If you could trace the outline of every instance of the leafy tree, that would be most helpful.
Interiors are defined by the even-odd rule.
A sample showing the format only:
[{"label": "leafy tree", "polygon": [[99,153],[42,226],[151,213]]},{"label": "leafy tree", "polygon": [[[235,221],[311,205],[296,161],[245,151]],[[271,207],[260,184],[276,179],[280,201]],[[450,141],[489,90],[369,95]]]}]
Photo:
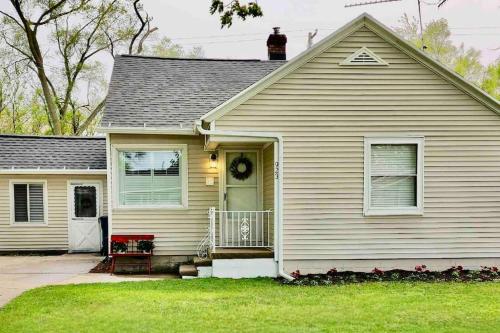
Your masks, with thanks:
[{"label": "leafy tree", "polygon": [[[411,18],[405,13],[399,21],[399,26],[395,28],[396,32],[405,39],[413,44],[420,49],[424,49],[425,53],[444,64],[469,81],[479,85],[486,91],[495,96],[495,92],[498,88],[498,69],[498,63],[489,66],[486,70],[480,61],[481,52],[473,48],[467,48],[462,44],[457,47],[450,39],[451,33],[446,19],[440,19],[430,22],[425,26],[421,37],[419,33],[419,25],[416,18]],[[498,99],[498,93],[496,95]]]},{"label": "leafy tree", "polygon": [[216,13],[220,16],[221,28],[227,27],[231,27],[235,15],[241,19],[245,21],[247,17],[259,17],[264,16],[261,7],[255,2],[249,2],[246,4],[242,4],[237,0],[231,0],[227,1],[221,0],[211,0],[210,12],[212,15]]},{"label": "leafy tree", "polygon": [[490,94],[500,100],[500,58],[498,58],[495,63],[492,64],[487,67],[486,72],[482,81],[481,86],[484,90]]},{"label": "leafy tree", "polygon": [[73,133],[81,134],[87,130],[104,106],[104,96],[94,97],[89,105],[89,99],[81,98],[82,91],[88,88],[82,84],[91,82],[80,78],[95,75],[101,68],[95,57],[102,52],[113,51],[120,47],[125,47],[130,41],[138,25],[136,16],[127,0],[24,0],[9,0],[15,13],[3,12],[3,25],[0,35],[6,45],[17,52],[17,61],[21,62],[35,73],[47,112],[51,131],[55,134]]},{"label": "leafy tree", "polygon": [[177,58],[204,58],[204,52],[202,47],[194,47],[190,50],[186,50],[182,45],[172,42],[172,40],[166,37],[163,37],[155,43],[151,43],[151,45],[145,45],[143,48],[142,53],[146,55],[156,56],[160,57]]},{"label": "leafy tree", "polygon": [[[101,54],[108,53],[113,56],[118,53],[141,54],[176,57],[203,57],[203,51],[200,47],[186,50],[165,37],[160,39],[157,43],[146,45],[146,41],[158,28],[151,26],[153,18],[145,12],[139,0],[10,0],[11,10],[0,11],[0,47],[4,46],[12,52],[8,55],[0,54],[0,63],[6,59],[29,72],[22,76],[11,71],[0,74],[0,131],[10,131],[17,132],[27,130],[48,134],[91,134],[105,103],[105,89],[107,85],[103,76],[103,65],[98,60]],[[220,14],[222,27],[229,27],[232,23],[232,17],[236,15],[244,20],[248,17],[263,16],[260,8],[254,1],[244,5],[237,1],[225,1],[211,0],[210,12]],[[26,119],[21,119],[22,111],[29,106],[33,107],[36,115],[31,112],[26,113]],[[13,73],[18,80],[8,79]],[[28,119],[31,114],[35,118],[31,121]],[[7,122],[7,118],[14,121]]]}]

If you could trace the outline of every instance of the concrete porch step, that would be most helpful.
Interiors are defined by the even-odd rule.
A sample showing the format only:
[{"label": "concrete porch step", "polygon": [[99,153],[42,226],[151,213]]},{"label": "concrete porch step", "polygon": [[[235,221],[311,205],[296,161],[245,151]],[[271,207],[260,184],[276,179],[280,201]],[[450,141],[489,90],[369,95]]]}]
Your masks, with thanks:
[{"label": "concrete porch step", "polygon": [[181,276],[182,277],[194,277],[198,276],[198,271],[195,265],[193,264],[184,264],[179,266],[179,273]]},{"label": "concrete porch step", "polygon": [[196,267],[205,267],[212,266],[212,259],[208,258],[202,258],[194,257],[193,262]]},{"label": "concrete porch step", "polygon": [[274,253],[272,249],[262,248],[216,248],[216,250],[211,253],[211,258],[215,260],[216,259],[245,259],[266,258],[274,258]]}]

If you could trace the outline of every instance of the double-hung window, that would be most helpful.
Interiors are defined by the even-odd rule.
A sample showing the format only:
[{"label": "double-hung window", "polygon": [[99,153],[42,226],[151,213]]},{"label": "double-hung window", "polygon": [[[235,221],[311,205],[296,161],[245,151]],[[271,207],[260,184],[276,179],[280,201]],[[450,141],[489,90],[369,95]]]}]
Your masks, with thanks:
[{"label": "double-hung window", "polygon": [[407,138],[365,138],[365,178],[364,201],[364,215],[423,215],[423,148],[424,140],[420,137],[409,137]]},{"label": "double-hung window", "polygon": [[47,204],[46,181],[11,181],[10,185],[11,189],[11,223],[22,225],[45,224],[47,223]]},{"label": "double-hung window", "polygon": [[178,146],[165,146],[162,148],[154,148],[146,146],[135,148],[117,148],[116,153],[117,162],[118,198],[119,207],[142,208],[178,208],[187,207],[187,149],[185,145]]}]

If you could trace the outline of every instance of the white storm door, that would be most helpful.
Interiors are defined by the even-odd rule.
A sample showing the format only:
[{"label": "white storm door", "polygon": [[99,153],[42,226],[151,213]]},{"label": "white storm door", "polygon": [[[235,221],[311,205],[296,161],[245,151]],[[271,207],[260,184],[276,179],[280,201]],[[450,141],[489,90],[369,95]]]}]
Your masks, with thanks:
[{"label": "white storm door", "polygon": [[[259,176],[259,160],[257,151],[227,151],[225,154],[226,167],[225,174],[225,209],[228,211],[256,211],[260,210],[259,197]],[[231,171],[231,166],[236,159],[241,157],[246,158],[250,163],[251,172],[243,178],[237,176],[243,174],[246,170],[245,164],[239,164],[236,169],[239,173],[235,177]]]},{"label": "white storm door", "polygon": [[[262,225],[261,221],[262,215],[257,212],[261,210],[261,172],[259,151],[225,151],[225,158],[224,201],[225,212],[221,213],[219,219],[221,223],[219,236],[224,247],[236,247],[255,246],[262,243]],[[237,163],[243,159],[247,163]]]},{"label": "white storm door", "polygon": [[98,219],[100,215],[100,187],[98,183],[92,183],[71,183],[69,187],[69,213],[70,217],[69,222],[69,252],[96,252],[100,251],[101,245],[101,234]]}]

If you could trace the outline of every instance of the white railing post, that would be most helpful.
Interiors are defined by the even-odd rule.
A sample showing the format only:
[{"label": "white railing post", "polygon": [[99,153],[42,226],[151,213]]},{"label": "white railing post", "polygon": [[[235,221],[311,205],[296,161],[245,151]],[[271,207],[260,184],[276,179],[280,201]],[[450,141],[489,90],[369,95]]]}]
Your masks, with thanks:
[{"label": "white railing post", "polygon": [[210,235],[210,240],[212,252],[216,251],[215,250],[216,244],[216,236],[215,238],[216,232],[216,220],[215,222],[216,216],[216,212],[215,207],[210,207],[209,210],[209,215]]}]

